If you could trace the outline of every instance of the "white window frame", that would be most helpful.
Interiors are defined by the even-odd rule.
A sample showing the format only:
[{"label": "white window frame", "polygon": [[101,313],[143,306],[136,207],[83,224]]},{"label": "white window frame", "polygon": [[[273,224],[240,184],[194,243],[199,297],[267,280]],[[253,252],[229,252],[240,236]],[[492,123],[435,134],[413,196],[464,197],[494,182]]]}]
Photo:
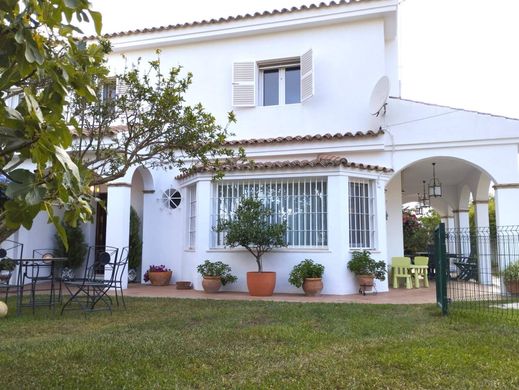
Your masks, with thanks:
[{"label": "white window frame", "polygon": [[279,106],[286,105],[301,104],[301,90],[299,96],[299,101],[294,103],[286,103],[286,69],[291,68],[298,67],[301,74],[301,66],[299,58],[295,58],[292,63],[291,61],[285,64],[269,65],[263,66],[259,63],[258,65],[259,73],[258,81],[259,79],[258,92],[258,105],[264,106],[264,70],[278,70],[278,84],[279,88],[278,93],[278,105],[268,105],[271,106]]},{"label": "white window frame", "polygon": [[[292,248],[327,248],[328,242],[328,206],[327,202],[328,186],[327,177],[300,177],[302,178],[280,179],[235,180],[226,180],[215,184],[214,188],[212,208],[212,226],[216,226],[219,218],[228,218],[232,216],[241,199],[245,197],[253,196],[263,200],[273,211],[272,222],[286,220],[288,224],[287,237],[288,246]],[[223,248],[224,234],[212,231],[212,248]],[[280,195],[267,198],[267,193],[269,189]],[[222,206],[228,206],[224,211]],[[219,194],[224,195],[220,198]]]},{"label": "white window frame", "polygon": [[188,249],[196,249],[196,228],[197,210],[196,187],[196,183],[187,188],[189,206],[187,212],[187,245]]},{"label": "white window frame", "polygon": [[376,203],[375,180],[359,178],[350,178],[348,188],[348,204],[349,226],[349,247],[352,249],[375,249],[377,244],[376,239]]}]

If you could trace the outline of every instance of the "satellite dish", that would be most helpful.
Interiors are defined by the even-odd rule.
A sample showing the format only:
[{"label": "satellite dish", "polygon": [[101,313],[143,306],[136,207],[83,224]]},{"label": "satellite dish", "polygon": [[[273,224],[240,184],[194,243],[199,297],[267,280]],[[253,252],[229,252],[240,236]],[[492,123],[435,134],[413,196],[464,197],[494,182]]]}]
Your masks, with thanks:
[{"label": "satellite dish", "polygon": [[387,76],[382,76],[375,85],[372,91],[371,96],[369,102],[369,110],[372,115],[379,116],[382,110],[385,115],[386,109],[387,99],[389,95],[389,80]]}]

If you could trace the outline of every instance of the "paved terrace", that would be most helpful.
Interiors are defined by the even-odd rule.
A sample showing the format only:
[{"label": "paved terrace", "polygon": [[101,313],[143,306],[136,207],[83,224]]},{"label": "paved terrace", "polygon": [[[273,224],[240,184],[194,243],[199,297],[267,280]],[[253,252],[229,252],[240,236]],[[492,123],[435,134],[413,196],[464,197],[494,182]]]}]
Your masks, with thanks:
[{"label": "paved terrace", "polygon": [[237,300],[258,301],[299,302],[307,303],[311,302],[328,303],[356,303],[379,304],[431,304],[436,302],[436,291],[434,281],[430,281],[430,288],[416,288],[410,289],[400,288],[396,289],[390,288],[389,292],[363,295],[359,294],[349,295],[322,295],[318,297],[307,297],[302,294],[275,294],[271,297],[252,297],[243,292],[235,292],[223,291],[213,294],[208,294],[202,291],[190,290],[177,290],[174,284],[167,286],[155,286],[139,284],[130,284],[127,290],[124,291],[125,296],[134,297],[162,297],[192,299]]}]

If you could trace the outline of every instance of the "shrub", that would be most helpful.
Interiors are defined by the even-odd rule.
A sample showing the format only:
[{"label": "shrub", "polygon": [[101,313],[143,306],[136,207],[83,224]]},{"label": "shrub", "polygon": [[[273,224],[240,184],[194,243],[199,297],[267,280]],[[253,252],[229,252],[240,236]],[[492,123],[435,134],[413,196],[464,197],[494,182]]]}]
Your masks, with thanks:
[{"label": "shrub", "polygon": [[515,261],[508,265],[504,271],[503,275],[506,282],[517,281],[519,281],[519,261]]},{"label": "shrub", "polygon": [[289,277],[289,283],[293,285],[298,288],[302,286],[305,278],[321,278],[324,272],[324,266],[320,264],[316,263],[310,259],[305,259],[297,265],[293,267]]},{"label": "shrub", "polygon": [[234,283],[237,279],[237,277],[231,274],[232,270],[230,266],[220,261],[214,262],[208,261],[210,260],[205,260],[204,263],[197,266],[197,271],[203,276],[212,276],[216,277],[219,276],[223,285]]},{"label": "shrub", "polygon": [[63,267],[75,268],[80,267],[84,260],[87,253],[87,246],[85,242],[83,232],[79,224],[75,228],[66,224],[62,224],[65,230],[68,242],[68,249],[67,251],[59,235],[55,234],[55,245],[56,255],[59,257],[65,257],[69,260],[63,263]]},{"label": "shrub", "polygon": [[13,271],[16,267],[16,263],[12,260],[8,258],[3,258],[5,259],[0,260],[0,271],[2,270],[9,271]]},{"label": "shrub", "polygon": [[348,269],[356,275],[373,275],[377,279],[382,281],[385,280],[386,266],[384,261],[377,261],[371,257],[371,253],[366,250],[362,251],[354,251],[352,254],[352,258],[347,265]]},{"label": "shrub", "polygon": [[130,212],[130,231],[129,242],[128,263],[129,269],[138,269],[141,264],[142,258],[142,241],[140,235],[140,230],[141,222],[139,217],[137,213],[133,207],[131,207]]}]

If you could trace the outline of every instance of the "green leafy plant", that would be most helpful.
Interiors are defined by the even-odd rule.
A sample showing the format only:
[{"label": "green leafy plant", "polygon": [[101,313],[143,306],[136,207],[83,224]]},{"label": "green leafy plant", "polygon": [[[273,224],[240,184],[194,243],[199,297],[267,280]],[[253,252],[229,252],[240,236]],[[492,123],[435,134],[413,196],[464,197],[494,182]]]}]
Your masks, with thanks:
[{"label": "green leafy plant", "polygon": [[519,261],[515,261],[508,265],[505,269],[503,273],[503,277],[506,282],[519,281]]},{"label": "green leafy plant", "polygon": [[205,260],[204,263],[197,266],[197,270],[203,277],[209,276],[220,277],[223,286],[224,285],[236,282],[237,278],[236,276],[231,274],[232,270],[230,266],[220,261],[214,262],[208,261],[210,260]]},{"label": "green leafy plant", "polygon": [[305,259],[293,268],[289,276],[289,283],[293,285],[298,288],[302,286],[305,278],[322,278],[323,273],[325,268],[323,265],[316,263],[311,259]]},{"label": "green leafy plant", "polygon": [[129,244],[128,263],[130,269],[136,269],[140,267],[142,260],[142,241],[140,235],[140,230],[141,222],[139,217],[135,209],[131,206],[130,213],[130,229]]},{"label": "green leafy plant", "polygon": [[377,279],[382,281],[385,280],[386,270],[386,265],[384,261],[377,261],[371,257],[371,253],[367,250],[362,251],[354,251],[352,254],[352,258],[347,265],[348,269],[356,275],[373,275]]},{"label": "green leafy plant", "polygon": [[254,256],[258,267],[258,272],[263,272],[262,260],[262,256],[274,248],[279,247],[287,246],[285,237],[287,229],[286,221],[275,223],[271,222],[272,210],[264,205],[261,200],[250,198],[244,198],[239,205],[236,210],[233,218],[226,220],[220,220],[214,230],[225,233],[225,245],[232,247],[242,246]]},{"label": "green leafy plant", "polygon": [[12,271],[15,269],[16,265],[16,263],[12,260],[8,258],[3,258],[5,259],[0,260],[0,271],[3,270],[8,271]]},{"label": "green leafy plant", "polygon": [[55,245],[56,255],[60,257],[65,257],[69,260],[63,263],[63,267],[76,268],[80,266],[83,262],[87,253],[87,246],[85,242],[84,235],[80,225],[73,227],[63,223],[63,227],[68,241],[68,250],[65,246],[60,235],[56,234],[55,239]]}]

